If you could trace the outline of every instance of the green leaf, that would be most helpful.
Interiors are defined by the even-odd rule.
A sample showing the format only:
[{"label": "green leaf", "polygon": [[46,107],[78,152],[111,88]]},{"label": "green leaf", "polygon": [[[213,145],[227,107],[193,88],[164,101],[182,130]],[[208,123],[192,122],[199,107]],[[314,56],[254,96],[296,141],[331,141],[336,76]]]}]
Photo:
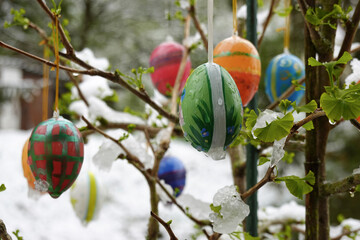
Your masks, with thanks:
[{"label": "green leaf", "polygon": [[339,223],[343,222],[344,219],[345,221],[345,218],[343,214],[338,214],[337,217],[337,219]]},{"label": "green leaf", "polygon": [[245,125],[247,129],[251,130],[254,126],[256,123],[257,117],[258,117],[254,110],[251,110],[249,113],[245,114],[246,120]]},{"label": "green leaf", "polygon": [[309,7],[305,15],[305,19],[310,23],[315,26],[317,26],[321,24],[321,21],[315,12],[313,8]]},{"label": "green leaf", "polygon": [[348,62],[348,61],[352,60],[352,58],[351,54],[346,51],[345,51],[343,55],[335,62],[338,64],[347,64]]},{"label": "green leaf", "polygon": [[115,90],[113,90],[113,94],[111,96],[107,96],[102,99],[103,101],[110,102],[118,102],[119,100],[118,95]]},{"label": "green leaf", "polygon": [[17,240],[23,240],[23,236],[22,238],[19,234],[21,232],[17,229],[18,230],[11,232],[16,236]]},{"label": "green leaf", "polygon": [[285,182],[286,185],[290,193],[299,198],[299,199],[303,199],[303,195],[308,193],[312,191],[314,189],[311,185],[315,184],[315,178],[314,173],[310,171],[304,178],[301,178],[297,176],[291,175],[293,176],[279,177],[274,180],[277,182],[281,182],[281,181]]},{"label": "green leaf", "polygon": [[172,222],[172,220],[168,220],[170,221],[166,222],[167,225],[170,225]]},{"label": "green leaf", "polygon": [[249,234],[250,233],[244,232],[244,236],[245,240],[260,240],[260,237],[254,237]]},{"label": "green leaf", "polygon": [[360,185],[357,185],[355,188],[356,193],[357,192],[360,192]]},{"label": "green leaf", "polygon": [[7,190],[6,189],[6,188],[4,184],[1,184],[0,188],[0,192]]},{"label": "green leaf", "polygon": [[350,89],[345,90],[339,90],[335,92],[336,93],[331,95],[328,93],[322,93],[320,100],[320,105],[323,109],[328,117],[332,121],[339,121],[342,116],[345,120],[356,119],[360,114],[360,94],[348,94]]},{"label": "green leaf", "polygon": [[313,100],[307,104],[303,106],[299,106],[299,107],[295,105],[295,107],[293,104],[293,106],[297,113],[303,112],[307,113],[311,113],[315,111],[317,108],[318,107],[316,102],[317,101]]},{"label": "green leaf", "polygon": [[259,160],[258,166],[260,166],[264,164],[265,164],[265,163],[270,161],[270,159],[266,157],[260,157]]},{"label": "green leaf", "polygon": [[283,17],[289,16],[293,8],[294,7],[290,6],[286,8],[277,9],[274,11],[278,16]]},{"label": "green leaf", "polygon": [[136,124],[129,124],[127,127],[127,131],[130,133],[132,133],[136,126]]},{"label": "green leaf", "polygon": [[220,215],[221,205],[217,206],[214,206],[211,202],[210,206],[211,210],[216,213],[219,213]]},{"label": "green leaf", "polygon": [[286,151],[285,152],[284,156],[281,160],[289,164],[291,164],[293,161],[293,159],[295,155],[295,153],[291,152],[290,153]]},{"label": "green leaf", "polygon": [[323,66],[323,64],[315,59],[316,58],[310,57],[308,60],[308,65],[313,66],[313,67],[316,66]]},{"label": "green leaf", "polygon": [[260,140],[266,142],[272,142],[275,140],[279,140],[288,135],[293,125],[294,119],[292,114],[288,113],[282,118],[277,118],[279,119],[273,121],[265,127],[263,128],[259,128],[254,131],[255,136]]},{"label": "green leaf", "polygon": [[314,130],[314,126],[312,121],[311,121],[307,123],[302,126],[302,127],[308,131],[312,130],[313,128]]},{"label": "green leaf", "polygon": [[281,111],[285,114],[286,114],[287,110],[288,110],[292,103],[292,102],[287,99],[283,99],[285,100],[281,100],[280,104],[279,102],[279,107]]}]

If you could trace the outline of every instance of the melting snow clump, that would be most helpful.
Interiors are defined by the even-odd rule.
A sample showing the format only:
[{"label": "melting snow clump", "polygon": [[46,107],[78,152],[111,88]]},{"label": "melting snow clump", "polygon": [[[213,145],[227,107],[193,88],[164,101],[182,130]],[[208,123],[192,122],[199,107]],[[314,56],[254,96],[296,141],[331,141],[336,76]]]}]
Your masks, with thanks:
[{"label": "melting snow clump", "polygon": [[222,233],[230,233],[235,231],[238,226],[250,212],[249,206],[245,204],[243,200],[241,199],[240,195],[236,190],[236,186],[227,186],[220,189],[215,195],[213,199],[213,204],[214,208],[220,207],[219,211],[213,212],[209,215],[210,219],[213,223],[213,228],[215,232]]},{"label": "melting snow clump", "polygon": [[263,128],[265,127],[273,121],[279,118],[285,117],[284,116],[284,114],[277,112],[271,111],[273,110],[266,109],[266,110],[260,113],[254,126],[252,130],[252,134],[255,139],[257,138],[254,133],[254,131],[258,128]]},{"label": "melting snow clump", "polygon": [[285,137],[279,140],[280,141],[275,140],[273,146],[273,150],[270,162],[271,166],[272,167],[276,166],[279,161],[284,157],[285,152],[284,148],[285,142],[287,137]]}]

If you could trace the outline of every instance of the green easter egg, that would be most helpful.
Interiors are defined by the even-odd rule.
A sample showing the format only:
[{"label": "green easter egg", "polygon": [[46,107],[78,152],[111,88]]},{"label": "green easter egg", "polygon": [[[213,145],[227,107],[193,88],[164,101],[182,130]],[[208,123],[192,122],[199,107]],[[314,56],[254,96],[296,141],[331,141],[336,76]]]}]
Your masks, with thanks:
[{"label": "green easter egg", "polygon": [[214,159],[222,159],[226,156],[224,151],[228,145],[230,145],[239,133],[242,122],[242,104],[240,95],[236,85],[230,74],[222,67],[214,63],[205,63],[196,68],[188,78],[181,96],[180,111],[180,124],[186,138],[197,150],[205,152]]}]

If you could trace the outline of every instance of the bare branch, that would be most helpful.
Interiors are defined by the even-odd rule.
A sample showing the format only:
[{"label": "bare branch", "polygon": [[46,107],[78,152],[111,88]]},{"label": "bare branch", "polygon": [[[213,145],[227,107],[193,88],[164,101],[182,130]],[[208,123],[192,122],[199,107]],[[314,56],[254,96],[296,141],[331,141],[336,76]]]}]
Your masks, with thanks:
[{"label": "bare branch", "polygon": [[347,193],[353,191],[354,191],[355,186],[360,184],[360,174],[354,174],[337,182],[322,184],[324,185],[320,185],[320,192],[322,196],[328,196],[341,193]]},{"label": "bare branch", "polygon": [[87,124],[88,128],[92,129],[104,136],[104,137],[109,139],[115,143],[123,149],[126,155],[126,158],[130,161],[134,162],[140,166],[142,168],[144,168],[144,166],[142,162],[140,161],[138,157],[129,152],[127,148],[119,141],[106,133],[89,122],[84,116],[81,116],[82,120]]},{"label": "bare branch", "polygon": [[307,123],[317,118],[324,116],[326,116],[326,113],[323,111],[319,109],[316,109],[313,113],[309,115],[300,121],[294,124],[290,131],[290,132],[286,139],[285,144],[288,142],[292,135],[296,133],[298,129]]},{"label": "bare branch", "polygon": [[173,232],[171,228],[169,223],[166,222],[157,215],[152,211],[151,212],[151,216],[157,220],[166,230],[168,233],[170,237],[170,240],[178,240],[178,239]]},{"label": "bare branch", "polygon": [[191,5],[188,11],[194,23],[195,28],[196,28],[200,35],[204,45],[206,51],[208,51],[208,41],[206,36],[197,18],[196,14],[196,10],[194,5]]},{"label": "bare branch", "polygon": [[[295,85],[291,85],[281,96],[265,108],[268,109],[273,109],[277,106],[278,106],[281,101],[287,98],[294,92],[296,87]],[[305,77],[299,80],[298,79],[298,84],[302,85],[305,81]]]},{"label": "bare branch", "polygon": [[351,47],[356,31],[357,31],[360,19],[360,0],[357,4],[357,5],[353,14],[352,20],[347,22],[346,25],[346,31],[344,39],[340,50],[337,59],[338,59],[343,55],[345,51],[350,51]]},{"label": "bare branch", "polygon": [[260,47],[263,39],[269,23],[274,13],[274,8],[275,6],[278,2],[278,0],[271,0],[269,11],[266,19],[263,25],[263,30],[259,38],[257,44],[259,50]]},{"label": "bare branch", "polygon": [[360,228],[354,229],[355,230],[350,230],[346,227],[343,227],[342,232],[342,233],[337,236],[333,238],[330,239],[333,240],[341,240],[343,236],[350,236],[350,234],[359,232],[360,230]]},{"label": "bare branch", "polygon": [[268,182],[273,181],[273,180],[275,177],[273,173],[273,171],[274,167],[269,167],[265,175],[259,182],[242,194],[241,193],[241,198],[244,200],[249,197],[254,193]]}]

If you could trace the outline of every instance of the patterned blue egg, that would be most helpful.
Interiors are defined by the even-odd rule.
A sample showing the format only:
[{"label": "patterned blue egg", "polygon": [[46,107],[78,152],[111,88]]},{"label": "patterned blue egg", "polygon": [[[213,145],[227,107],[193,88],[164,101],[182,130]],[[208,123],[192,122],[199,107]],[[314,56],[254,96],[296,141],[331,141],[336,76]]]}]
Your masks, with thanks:
[{"label": "patterned blue egg", "polygon": [[[276,100],[292,85],[291,80],[299,80],[305,76],[304,64],[299,58],[294,55],[287,53],[282,54],[278,55],[271,60],[266,70],[265,79],[265,90],[267,95],[272,102]],[[304,95],[304,90],[300,90],[292,93],[287,99],[291,101],[295,101],[299,103]]]},{"label": "patterned blue egg", "polygon": [[182,161],[175,157],[171,156],[166,156],[161,160],[158,172],[158,176],[160,180],[161,179],[165,181],[165,183],[170,185],[174,191],[174,195],[177,197],[181,194],[184,188],[186,180],[186,170]]}]

